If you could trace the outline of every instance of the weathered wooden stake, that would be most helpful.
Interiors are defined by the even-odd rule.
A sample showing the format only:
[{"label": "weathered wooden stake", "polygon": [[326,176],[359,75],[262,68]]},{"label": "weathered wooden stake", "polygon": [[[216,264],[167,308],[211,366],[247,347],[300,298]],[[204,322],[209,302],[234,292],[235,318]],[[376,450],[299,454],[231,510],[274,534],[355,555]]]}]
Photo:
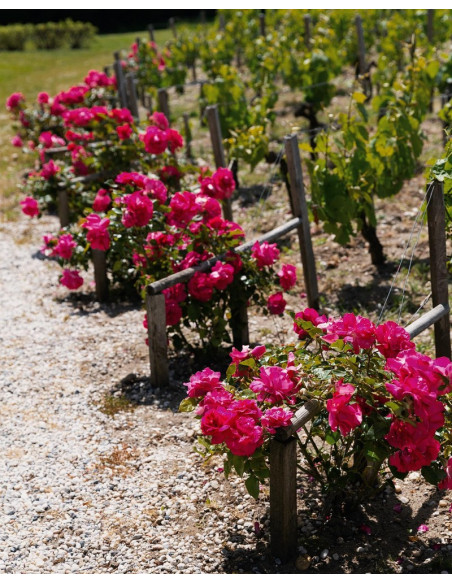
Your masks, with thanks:
[{"label": "weathered wooden stake", "polygon": [[294,215],[300,218],[301,222],[297,229],[304,277],[309,307],[319,309],[319,296],[314,255],[310,233],[310,226],[303,182],[303,178],[297,136],[293,134],[284,138],[285,146],[285,150],[288,166],[290,185],[290,193]]},{"label": "weathered wooden stake", "polygon": [[124,75],[120,59],[120,55],[119,51],[114,53],[115,62],[113,66],[115,73],[117,81],[118,94],[119,98],[120,105],[123,109],[128,107],[127,94]]},{"label": "weathered wooden stake", "polygon": [[262,11],[259,15],[260,33],[261,36],[264,37],[266,36],[265,14],[264,11],[263,13]]},{"label": "weathered wooden stake", "polygon": [[[443,188],[443,183],[435,181],[428,186],[428,189],[432,189],[430,200],[428,204],[427,211],[429,242],[430,264],[432,297],[433,307],[440,304],[448,305],[449,300],[445,225],[445,208]],[[450,316],[447,314],[434,324],[435,346],[437,357],[445,356],[451,359]]]},{"label": "weathered wooden stake", "polygon": [[243,285],[241,281],[236,281],[232,284],[233,288],[231,294],[231,315],[230,324],[232,332],[234,347],[240,349],[245,345],[249,345],[249,332],[247,306],[247,299]]},{"label": "weathered wooden stake", "polygon": [[219,29],[220,31],[224,31],[225,29],[225,19],[223,14],[220,14],[219,17]]},{"label": "weathered wooden stake", "polygon": [[[218,109],[216,105],[211,105],[206,108],[206,113],[212,145],[214,156],[215,164],[217,168],[223,168],[227,167],[223,146],[220,121]],[[226,199],[222,201],[223,213],[224,218],[229,221],[233,221],[232,209],[230,199]]]},{"label": "weathered wooden stake", "polygon": [[154,32],[154,28],[152,24],[150,24],[148,25],[148,29],[150,40],[151,42],[155,42]]},{"label": "weathered wooden stake", "polygon": [[270,470],[270,541],[272,554],[280,559],[283,563],[295,557],[297,552],[297,504],[296,497],[297,441],[293,437],[283,443],[275,439],[271,441],[269,462]]},{"label": "weathered wooden stake", "polygon": [[126,74],[126,83],[128,103],[128,108],[132,114],[136,122],[139,122],[139,113],[137,97],[135,81],[135,77],[133,73]]},{"label": "weathered wooden stake", "polygon": [[107,271],[106,252],[101,250],[92,249],[92,256],[94,269],[94,273],[96,293],[97,300],[100,302],[104,302],[108,297],[109,287],[109,283],[107,275]]},{"label": "weathered wooden stake", "polygon": [[304,24],[305,36],[304,40],[306,48],[310,51],[311,45],[311,18],[309,14],[305,14],[304,17]]},{"label": "weathered wooden stake", "polygon": [[162,293],[153,295],[148,293],[146,296],[146,304],[148,327],[149,354],[151,371],[150,379],[153,386],[163,387],[169,385],[169,372],[167,348],[166,316],[165,297]]},{"label": "weathered wooden stake", "polygon": [[433,44],[434,40],[434,16],[435,10],[433,9],[428,9],[427,12],[427,36],[429,44]]},{"label": "weathered wooden stake", "polygon": [[372,91],[369,74],[366,63],[365,45],[363,29],[361,16],[357,13],[355,20],[358,42],[358,68],[364,93],[370,98]]},{"label": "weathered wooden stake", "polygon": [[177,36],[177,32],[175,24],[175,18],[173,17],[171,17],[168,22],[173,34],[173,35],[176,40]]},{"label": "weathered wooden stake", "polygon": [[62,228],[68,226],[70,221],[69,203],[67,190],[59,190],[58,193],[58,214],[60,222],[60,225]]},{"label": "weathered wooden stake", "polygon": [[185,143],[186,155],[187,159],[192,159],[191,143],[192,139],[192,135],[189,122],[189,114],[184,112],[183,117],[184,123]]},{"label": "weathered wooden stake", "polygon": [[160,88],[157,93],[159,110],[161,112],[166,116],[169,121],[170,119],[170,114],[168,94],[165,88]]},{"label": "weathered wooden stake", "polygon": [[104,72],[109,78],[111,74],[111,67],[109,66],[105,66],[103,69]]}]

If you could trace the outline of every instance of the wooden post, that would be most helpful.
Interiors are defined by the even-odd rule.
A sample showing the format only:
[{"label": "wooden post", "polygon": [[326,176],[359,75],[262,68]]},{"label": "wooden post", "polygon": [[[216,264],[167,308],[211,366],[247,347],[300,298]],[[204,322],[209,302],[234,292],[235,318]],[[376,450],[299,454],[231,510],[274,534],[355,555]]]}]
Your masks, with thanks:
[{"label": "wooden post", "polygon": [[309,14],[305,14],[304,16],[304,20],[305,40],[304,38],[306,48],[310,51],[311,45],[311,18]]},{"label": "wooden post", "polygon": [[115,61],[113,65],[117,81],[117,85],[120,105],[123,108],[127,108],[128,105],[127,100],[127,95],[125,82],[124,75],[120,59],[120,55],[118,51],[114,53]]},{"label": "wooden post", "polygon": [[363,76],[366,72],[366,66],[365,47],[363,30],[361,17],[358,13],[355,18],[355,22],[357,34],[358,44],[358,54],[359,74]]},{"label": "wooden post", "polygon": [[433,44],[434,40],[434,16],[435,10],[433,9],[428,9],[427,12],[427,36],[429,44]]},{"label": "wooden post", "polygon": [[70,214],[69,207],[68,194],[67,190],[58,190],[58,214],[60,222],[60,227],[65,227],[69,225],[70,221]]},{"label": "wooden post", "polygon": [[109,78],[111,74],[111,67],[109,66],[105,66],[103,69],[104,72]]},{"label": "wooden post", "polygon": [[168,22],[173,34],[173,35],[176,40],[177,36],[177,32],[175,24],[175,18],[173,17],[171,17]]},{"label": "wooden post", "polygon": [[148,29],[150,40],[153,43],[155,43],[154,30],[154,28],[152,24],[149,24],[148,27]]},{"label": "wooden post", "polygon": [[264,37],[266,36],[265,17],[265,13],[263,12],[262,11],[259,15],[260,34],[263,38]]},{"label": "wooden post", "polygon": [[169,385],[169,371],[167,349],[166,314],[165,301],[165,297],[162,293],[154,295],[147,293],[146,298],[146,304],[148,327],[148,334],[150,365],[151,369],[150,374],[151,385],[161,387]]},{"label": "wooden post", "polygon": [[[217,168],[223,168],[227,167],[223,146],[220,121],[218,109],[216,105],[206,107],[206,113],[212,145],[214,156],[215,164]],[[225,199],[222,201],[223,213],[224,218],[229,221],[233,221],[232,209],[230,199]]]},{"label": "wooden post", "polygon": [[223,14],[220,14],[219,17],[219,29],[220,31],[224,31],[225,29],[225,19]]},{"label": "wooden post", "polygon": [[170,113],[168,95],[167,90],[163,88],[159,88],[157,93],[158,97],[158,101],[159,111],[163,113],[168,118],[166,119],[170,120]]},{"label": "wooden post", "polygon": [[195,84],[197,81],[196,64],[196,59],[195,59],[192,64],[192,79]]},{"label": "wooden post", "polygon": [[367,97],[370,97],[372,93],[371,85],[368,71],[367,70],[365,49],[364,36],[361,16],[357,13],[355,20],[358,42],[358,68],[361,79],[363,90]]},{"label": "wooden post", "polygon": [[133,73],[126,74],[126,83],[128,102],[128,108],[132,114],[136,122],[139,123],[139,114],[135,81],[135,77]]},{"label": "wooden post", "polygon": [[94,273],[96,293],[97,300],[100,302],[104,302],[108,298],[109,284],[107,273],[106,252],[101,250],[92,249],[92,256],[94,269]]},{"label": "wooden post", "polygon": [[189,116],[188,112],[183,114],[184,126],[185,139],[186,155],[187,159],[192,159],[192,155],[191,146],[192,136],[189,121]]},{"label": "wooden post", "polygon": [[272,554],[284,563],[296,556],[297,550],[297,513],[296,482],[297,460],[296,439],[292,437],[284,443],[273,439],[270,444],[270,541]]},{"label": "wooden post", "polygon": [[[443,189],[443,183],[435,181],[428,186],[428,189],[432,189],[430,200],[427,208],[427,212],[430,258],[430,266],[432,297],[433,307],[440,304],[447,305],[449,300],[445,226],[445,207]],[[451,359],[450,319],[448,313],[434,324],[435,346],[437,357],[445,356]]]},{"label": "wooden post", "polygon": [[240,349],[245,345],[249,345],[249,332],[247,306],[247,298],[244,289],[243,284],[240,280],[236,280],[232,285],[233,287],[231,291],[231,303],[230,307],[231,311],[231,316],[230,323],[233,339],[233,344],[235,348]]},{"label": "wooden post", "polygon": [[135,42],[137,46],[137,48],[138,50],[141,44],[141,40],[140,37],[136,37]]},{"label": "wooden post", "polygon": [[319,296],[314,255],[310,233],[310,227],[304,189],[301,163],[298,144],[297,136],[293,134],[285,137],[285,150],[288,166],[290,185],[290,193],[294,215],[300,218],[301,222],[297,229],[304,277],[309,307],[319,309]]}]

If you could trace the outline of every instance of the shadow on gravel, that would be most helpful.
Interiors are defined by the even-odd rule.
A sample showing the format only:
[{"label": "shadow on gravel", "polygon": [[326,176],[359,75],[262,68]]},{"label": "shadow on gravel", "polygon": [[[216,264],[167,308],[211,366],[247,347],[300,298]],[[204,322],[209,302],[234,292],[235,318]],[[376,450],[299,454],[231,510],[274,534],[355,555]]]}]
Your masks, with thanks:
[{"label": "shadow on gravel", "polygon": [[271,195],[272,191],[272,184],[259,184],[254,186],[244,187],[242,186],[239,188],[236,196],[240,203],[241,207],[248,207],[256,204],[258,201],[267,199]]},{"label": "shadow on gravel", "polygon": [[137,295],[125,297],[119,294],[112,295],[109,302],[98,303],[94,292],[90,293],[74,292],[62,299],[55,300],[60,303],[69,305],[72,309],[71,316],[88,316],[97,313],[104,313],[109,317],[114,318],[124,313],[135,311],[142,311],[143,306],[142,301]]},{"label": "shadow on gravel", "polygon": [[[388,299],[385,311],[388,312],[397,310],[403,300],[403,314],[414,313],[420,307],[410,299],[410,283],[418,277],[416,273],[429,271],[429,259],[414,259],[411,268],[412,273],[408,277],[403,273],[398,275],[394,282],[394,287],[390,290],[399,266],[394,262],[386,262],[378,271],[375,267],[371,281],[364,285],[358,283],[352,284],[344,284],[337,293],[338,307],[341,311],[353,311],[361,308],[378,313]],[[421,286],[420,281],[414,285]]]},{"label": "shadow on gravel", "polygon": [[[322,519],[312,512],[307,504],[310,500],[309,495],[298,501],[300,525],[298,534],[299,562],[309,557],[307,569],[297,569],[300,564],[295,560],[284,565],[270,554],[269,533],[260,539],[249,533],[246,543],[242,535],[234,530],[229,530],[223,549],[223,570],[227,573],[304,573],[308,574],[333,573],[341,574],[356,573],[364,574],[399,573],[439,573],[452,570],[452,556],[447,542],[428,537],[426,533],[418,533],[418,527],[426,522],[436,510],[443,495],[427,486],[431,491],[416,514],[408,504],[401,504],[395,493],[381,494],[373,500],[352,509],[343,508]],[[303,533],[307,525],[312,525],[314,529],[309,533]]]}]

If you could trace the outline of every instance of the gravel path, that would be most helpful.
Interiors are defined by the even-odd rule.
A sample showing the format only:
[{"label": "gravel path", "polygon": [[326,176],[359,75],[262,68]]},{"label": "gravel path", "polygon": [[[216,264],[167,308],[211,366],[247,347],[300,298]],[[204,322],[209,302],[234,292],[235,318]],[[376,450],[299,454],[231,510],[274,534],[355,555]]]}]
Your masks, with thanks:
[{"label": "gravel path", "polygon": [[[56,227],[55,219],[47,217],[31,228],[27,218],[0,230],[0,334],[2,353],[0,380],[2,424],[0,430],[1,459],[0,464],[0,573],[89,573],[94,572],[171,573],[222,572],[225,521],[237,515],[241,543],[247,545],[243,534],[255,539],[252,523],[240,517],[248,506],[253,514],[255,506],[239,484],[234,492],[215,467],[203,468],[193,448],[194,416],[176,413],[182,390],[169,396],[150,389],[147,381],[148,367],[141,310],[136,306],[126,310],[113,306],[106,312],[94,302],[80,306],[63,300],[68,294],[56,284],[59,268],[54,262],[33,257],[40,245],[41,234]],[[126,401],[117,385],[124,379],[122,387],[130,392]],[[234,513],[222,507],[226,493]],[[131,407],[132,400],[144,402],[140,407]]]}]

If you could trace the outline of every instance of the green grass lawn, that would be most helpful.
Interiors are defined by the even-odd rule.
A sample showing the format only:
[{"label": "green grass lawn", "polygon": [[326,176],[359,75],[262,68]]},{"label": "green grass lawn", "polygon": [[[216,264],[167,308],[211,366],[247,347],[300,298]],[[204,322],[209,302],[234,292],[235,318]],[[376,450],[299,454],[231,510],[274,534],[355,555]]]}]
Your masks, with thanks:
[{"label": "green grass lawn", "polygon": [[[129,33],[102,35],[97,36],[91,47],[79,50],[61,49],[48,51],[28,50],[21,52],[12,52],[0,51],[0,104],[5,104],[6,99],[11,93],[19,91],[24,94],[27,99],[33,100],[39,91],[46,91],[51,95],[68,88],[72,85],[81,83],[87,72],[91,69],[102,70],[104,66],[113,65],[113,53],[118,50],[127,50],[137,37],[148,39],[148,33],[141,31]],[[160,30],[155,32],[156,42],[161,45],[170,38],[171,33],[167,30]]]}]

